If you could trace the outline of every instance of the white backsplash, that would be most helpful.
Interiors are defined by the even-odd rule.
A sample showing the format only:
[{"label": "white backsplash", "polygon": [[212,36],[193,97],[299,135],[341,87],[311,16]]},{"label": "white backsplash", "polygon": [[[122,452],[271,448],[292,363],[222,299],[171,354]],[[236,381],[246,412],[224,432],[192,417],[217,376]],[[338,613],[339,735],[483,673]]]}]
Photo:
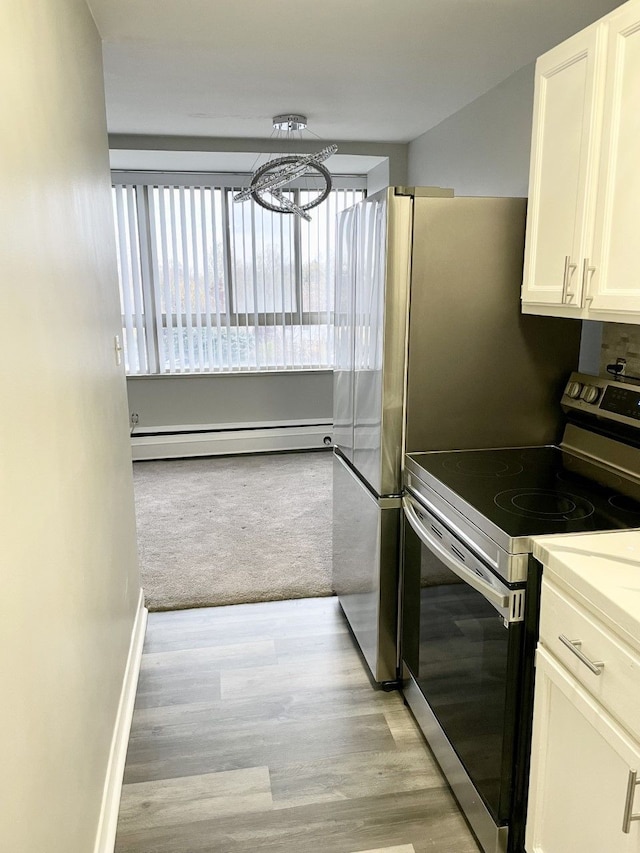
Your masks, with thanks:
[{"label": "white backsplash", "polygon": [[615,363],[617,357],[626,359],[626,375],[640,377],[640,325],[628,324],[604,323],[603,327],[600,357],[600,375],[605,377],[609,375],[606,369],[608,364]]}]

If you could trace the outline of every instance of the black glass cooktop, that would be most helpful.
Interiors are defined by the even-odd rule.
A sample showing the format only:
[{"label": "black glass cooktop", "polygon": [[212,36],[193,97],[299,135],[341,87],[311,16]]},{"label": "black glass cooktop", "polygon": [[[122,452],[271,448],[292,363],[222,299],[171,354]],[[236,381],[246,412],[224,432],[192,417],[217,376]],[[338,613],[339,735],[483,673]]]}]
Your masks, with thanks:
[{"label": "black glass cooktop", "polygon": [[512,538],[524,536],[634,528],[640,526],[640,487],[637,483],[553,446],[526,448],[436,452],[411,455],[415,462]]}]

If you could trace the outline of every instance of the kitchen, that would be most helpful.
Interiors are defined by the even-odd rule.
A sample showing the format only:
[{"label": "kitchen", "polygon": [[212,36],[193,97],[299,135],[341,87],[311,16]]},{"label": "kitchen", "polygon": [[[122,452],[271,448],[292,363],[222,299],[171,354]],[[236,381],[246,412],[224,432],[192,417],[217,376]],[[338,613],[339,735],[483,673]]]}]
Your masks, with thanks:
[{"label": "kitchen", "polygon": [[[10,849],[87,850],[95,829],[101,786],[118,700],[137,595],[130,499],[121,497],[129,438],[122,435],[114,450],[113,436],[127,419],[127,407],[118,376],[106,368],[112,355],[106,343],[96,357],[88,333],[77,332],[83,366],[76,379],[83,382],[90,364],[100,380],[96,389],[82,385],[88,395],[79,400],[67,368],[38,372],[31,354],[27,359],[31,391],[27,394],[24,383],[7,380],[6,446],[16,447],[15,459],[7,460],[11,499],[5,513],[9,535],[7,557],[12,567],[5,593],[12,606],[3,622],[4,650],[22,649],[18,660],[7,660],[12,700],[3,711],[4,731],[15,731],[24,719],[33,720],[30,743],[13,739],[7,746],[7,769],[14,783],[2,801],[22,816],[19,826],[4,820]],[[68,128],[84,127],[93,102],[100,103],[101,82],[93,65],[79,77],[73,63],[96,49],[96,36],[82,19],[82,52],[71,48],[78,31],[77,19],[42,4],[40,25],[11,10],[9,19],[15,44],[7,44],[2,56],[12,64],[3,78],[9,82],[20,68],[21,86],[11,102],[13,123],[2,134],[10,144],[12,174],[7,175],[6,188],[13,187],[22,167],[26,184],[28,174],[54,175],[66,161],[60,152],[73,150],[75,164],[87,164],[86,153]],[[454,186],[458,194],[527,194],[532,68],[516,74],[409,146],[409,183]],[[9,271],[22,278],[39,257],[59,258],[55,241],[46,228],[41,236],[38,254],[25,267],[27,225],[32,219],[12,195],[12,210],[6,214],[13,254],[21,250],[20,264],[13,269],[9,252]],[[67,317],[80,317],[87,329],[104,328],[96,307],[115,319],[118,308],[105,289],[96,293],[99,304],[67,292],[69,267],[54,292],[67,295],[75,313],[58,317],[67,333],[72,329]],[[61,63],[67,77],[40,111],[25,109],[23,97],[56,85],[57,76],[48,77]],[[17,316],[41,317],[27,287],[9,304]],[[56,814],[68,814],[75,797],[85,805],[77,819],[51,836]],[[60,351],[59,326],[54,330],[38,319],[39,338],[54,352]],[[77,99],[62,129],[54,108],[73,96]],[[76,263],[88,265],[100,246],[81,253],[78,242],[72,244]],[[611,346],[611,336],[632,338],[626,331],[605,326],[601,331],[603,345]],[[46,707],[50,726],[61,733],[59,745],[46,735],[50,728],[36,724]],[[462,145],[465,131],[471,146],[456,158],[450,139]],[[35,503],[27,483],[41,483],[43,497]],[[32,55],[36,44],[40,64],[32,68],[19,51]],[[77,540],[72,553],[61,531],[74,532]],[[52,441],[44,447],[38,431],[46,424]],[[57,512],[52,515],[46,494],[57,494]],[[48,281],[52,271],[45,262],[36,275]],[[104,261],[103,281],[112,277],[112,261]],[[97,567],[91,580],[80,569],[81,564]],[[36,532],[28,521],[35,510],[41,526]],[[36,211],[54,198],[30,200]],[[513,140],[507,151],[492,134]],[[96,460],[89,475],[80,458]],[[65,451],[63,469],[52,450]],[[34,570],[39,564],[53,568],[43,576]],[[73,211],[75,201],[65,197],[64,211]],[[102,539],[101,555],[96,554],[93,538]],[[46,289],[47,311],[55,310]],[[68,768],[84,768],[77,779]],[[565,38],[588,20],[563,32]],[[41,49],[48,32],[56,37]],[[107,228],[108,216],[102,211],[102,227]],[[100,138],[96,129],[86,145]],[[97,529],[103,537],[80,532]],[[51,395],[54,379],[60,398]],[[82,94],[92,84],[92,99]],[[68,654],[70,641],[78,658]],[[67,49],[55,49],[57,38]],[[110,548],[104,546],[118,530]],[[17,459],[28,467],[17,470]],[[46,603],[55,603],[54,616]],[[612,356],[624,355],[614,347]]]}]

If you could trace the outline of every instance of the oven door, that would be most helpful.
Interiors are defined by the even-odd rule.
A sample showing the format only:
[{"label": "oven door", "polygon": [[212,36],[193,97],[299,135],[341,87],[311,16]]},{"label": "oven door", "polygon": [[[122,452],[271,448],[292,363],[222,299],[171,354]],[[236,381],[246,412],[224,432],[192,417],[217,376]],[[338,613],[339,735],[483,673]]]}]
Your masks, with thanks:
[{"label": "oven door", "polygon": [[[508,822],[510,814],[516,716],[518,711],[523,633],[524,589],[506,584],[421,503],[410,495],[404,497],[404,549],[402,611],[402,654],[405,676],[405,695],[461,805],[480,840]],[[487,834],[466,808],[483,811]],[[484,849],[502,849],[503,840],[488,840]]]}]

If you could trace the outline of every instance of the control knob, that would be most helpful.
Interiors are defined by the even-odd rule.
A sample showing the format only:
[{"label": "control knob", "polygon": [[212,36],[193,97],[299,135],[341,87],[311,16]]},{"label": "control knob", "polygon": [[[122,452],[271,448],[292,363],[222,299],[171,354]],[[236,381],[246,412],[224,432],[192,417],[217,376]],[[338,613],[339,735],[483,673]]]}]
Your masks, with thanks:
[{"label": "control knob", "polygon": [[600,390],[597,386],[591,385],[585,385],[580,395],[581,399],[585,402],[590,404],[594,404],[598,399],[600,395]]},{"label": "control knob", "polygon": [[582,383],[575,381],[571,381],[567,386],[566,392],[567,396],[573,399],[578,399],[583,391],[583,387]]}]

